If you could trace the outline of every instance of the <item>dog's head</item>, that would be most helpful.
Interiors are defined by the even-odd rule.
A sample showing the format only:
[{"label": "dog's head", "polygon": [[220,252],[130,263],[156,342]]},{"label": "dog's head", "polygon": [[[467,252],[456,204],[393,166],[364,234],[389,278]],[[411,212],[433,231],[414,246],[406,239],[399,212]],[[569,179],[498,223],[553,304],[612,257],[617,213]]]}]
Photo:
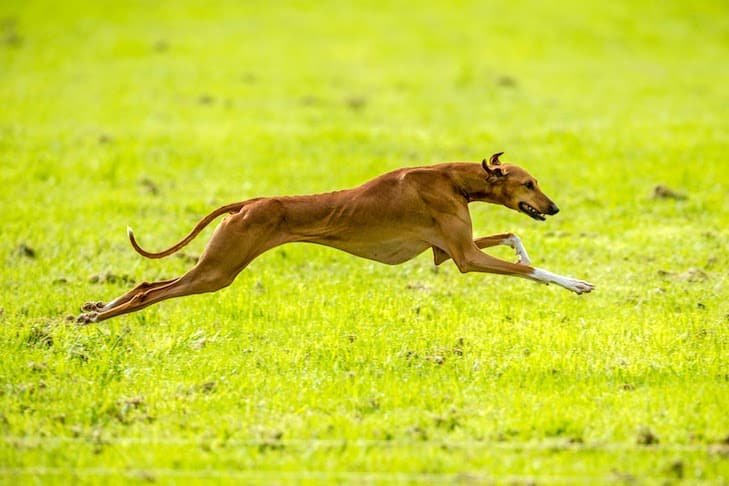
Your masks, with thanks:
[{"label": "dog's head", "polygon": [[513,165],[501,164],[499,158],[504,152],[500,152],[491,156],[488,162],[484,159],[482,163],[483,168],[486,173],[487,181],[491,185],[493,195],[500,203],[509,208],[524,213],[536,220],[545,221],[545,215],[553,215],[559,213],[559,208],[541,190],[535,178],[522,168]]}]

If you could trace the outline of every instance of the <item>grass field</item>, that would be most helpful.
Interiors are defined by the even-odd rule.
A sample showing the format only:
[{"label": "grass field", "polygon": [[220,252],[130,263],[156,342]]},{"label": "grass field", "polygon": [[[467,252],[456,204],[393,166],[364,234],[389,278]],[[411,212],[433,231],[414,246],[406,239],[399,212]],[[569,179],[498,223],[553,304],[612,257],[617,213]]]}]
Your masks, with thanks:
[{"label": "grass field", "polygon": [[[369,2],[357,9],[352,2],[54,2],[0,2],[0,295],[0,483],[161,482],[513,482],[517,483],[698,482],[725,484],[729,481],[729,164],[729,12],[724,1],[548,2]],[[82,328],[66,321],[86,300],[109,300],[139,281],[176,276],[185,271],[203,246],[213,226],[175,258],[147,261],[130,249],[124,228],[131,224],[145,247],[161,250],[184,236],[199,218],[218,205],[260,195],[308,193],[350,187],[393,168],[452,160],[477,160],[503,149],[505,160],[528,168],[563,211],[542,225],[507,209],[482,204],[471,206],[477,236],[513,230],[520,235],[537,266],[592,281],[599,288],[585,297],[518,279],[459,272],[451,262],[436,269],[429,253],[398,267],[381,265],[315,245],[280,246],[254,261],[232,286],[218,293],[169,301],[139,313]],[[652,197],[659,183],[685,195],[685,199]]]}]

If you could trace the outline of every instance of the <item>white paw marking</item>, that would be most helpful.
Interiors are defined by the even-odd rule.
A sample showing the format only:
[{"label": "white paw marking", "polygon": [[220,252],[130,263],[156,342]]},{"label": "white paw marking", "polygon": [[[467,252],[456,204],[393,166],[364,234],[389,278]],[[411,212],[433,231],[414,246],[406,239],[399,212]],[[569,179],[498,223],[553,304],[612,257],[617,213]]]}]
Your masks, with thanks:
[{"label": "white paw marking", "polygon": [[502,243],[514,249],[516,253],[519,257],[518,263],[526,265],[530,265],[531,261],[519,237],[515,235],[511,235],[502,241]]},{"label": "white paw marking", "polygon": [[553,283],[579,294],[591,292],[594,289],[594,285],[585,281],[569,277],[558,275],[548,271],[540,269],[534,269],[533,273],[531,274],[534,279],[540,282],[548,284]]}]

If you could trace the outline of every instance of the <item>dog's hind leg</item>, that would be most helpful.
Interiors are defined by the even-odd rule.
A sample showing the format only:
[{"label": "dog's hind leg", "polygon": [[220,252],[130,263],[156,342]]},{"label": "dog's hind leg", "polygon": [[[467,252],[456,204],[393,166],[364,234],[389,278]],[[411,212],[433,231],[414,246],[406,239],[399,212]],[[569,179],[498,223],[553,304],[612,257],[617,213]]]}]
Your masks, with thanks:
[{"label": "dog's hind leg", "polygon": [[101,309],[80,315],[76,322],[83,323],[99,322],[120,315],[140,310],[151,305],[171,298],[216,291],[230,285],[238,274],[252,259],[233,259],[235,252],[230,251],[223,254],[203,255],[198,263],[184,275],[176,279],[139,285],[134,289]]},{"label": "dog's hind leg", "polygon": [[83,323],[98,322],[120,315],[137,311],[161,301],[176,297],[215,291],[225,287],[234,281],[235,275],[226,275],[210,273],[205,273],[204,269],[196,266],[183,276],[168,283],[154,286],[145,290],[140,290],[123,303],[110,308],[80,316],[78,321]]},{"label": "dog's hind leg", "polygon": [[84,304],[81,308],[82,311],[91,312],[99,312],[112,309],[125,303],[132,299],[136,294],[171,283],[176,279],[170,279],[168,280],[153,282],[144,282],[139,284],[132,289],[121,296],[107,303],[99,302],[89,302]]},{"label": "dog's hind leg", "polygon": [[221,222],[208,243],[197,264],[184,275],[176,279],[148,284],[141,284],[131,291],[100,309],[95,309],[78,317],[77,322],[82,323],[98,322],[116,316],[137,311],[161,301],[176,297],[216,291],[230,285],[239,273],[256,257],[267,250],[289,240],[279,227],[283,218],[280,206],[275,201],[263,200],[246,208]]}]

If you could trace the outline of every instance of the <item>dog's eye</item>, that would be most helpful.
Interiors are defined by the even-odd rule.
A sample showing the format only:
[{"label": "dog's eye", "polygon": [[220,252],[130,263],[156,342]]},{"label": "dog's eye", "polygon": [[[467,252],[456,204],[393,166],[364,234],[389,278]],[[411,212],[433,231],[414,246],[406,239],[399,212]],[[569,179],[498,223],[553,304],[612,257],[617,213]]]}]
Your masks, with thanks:
[{"label": "dog's eye", "polygon": [[532,190],[535,188],[534,182],[533,181],[529,181],[524,184],[527,189]]}]

